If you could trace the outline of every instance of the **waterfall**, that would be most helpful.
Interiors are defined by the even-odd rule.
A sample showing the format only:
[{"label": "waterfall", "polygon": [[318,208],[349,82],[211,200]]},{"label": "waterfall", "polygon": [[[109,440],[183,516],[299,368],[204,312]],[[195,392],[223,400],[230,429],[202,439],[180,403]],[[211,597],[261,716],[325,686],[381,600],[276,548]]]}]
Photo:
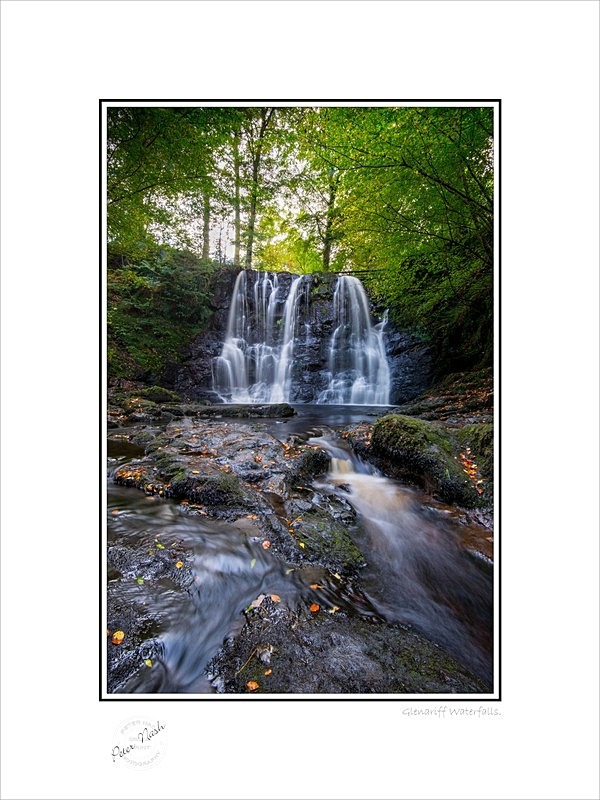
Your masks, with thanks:
[{"label": "waterfall", "polygon": [[361,282],[352,276],[340,276],[336,281],[332,308],[328,300],[327,331],[333,330],[331,337],[318,336],[324,324],[316,311],[311,313],[310,295],[313,284],[311,275],[296,276],[248,270],[238,273],[233,289],[225,336],[220,353],[212,362],[213,389],[223,403],[264,403],[297,402],[299,396],[306,402],[324,404],[389,405],[390,375],[383,338],[387,315],[376,325],[372,325],[367,297]]},{"label": "waterfall", "polygon": [[328,362],[328,387],[317,397],[317,404],[389,405],[390,373],[385,351],[383,334],[387,318],[387,311],[379,324],[372,326],[367,298],[360,280],[352,276],[339,276],[333,299],[336,327],[330,340]]},{"label": "waterfall", "polygon": [[233,290],[226,334],[221,353],[213,362],[213,387],[223,402],[242,403],[270,403],[289,402],[291,398],[293,356],[297,337],[299,300],[307,301],[307,294],[300,291],[307,276],[294,276],[287,297],[281,297],[278,274],[257,273],[252,292],[248,292],[248,271],[243,271],[238,274]]}]

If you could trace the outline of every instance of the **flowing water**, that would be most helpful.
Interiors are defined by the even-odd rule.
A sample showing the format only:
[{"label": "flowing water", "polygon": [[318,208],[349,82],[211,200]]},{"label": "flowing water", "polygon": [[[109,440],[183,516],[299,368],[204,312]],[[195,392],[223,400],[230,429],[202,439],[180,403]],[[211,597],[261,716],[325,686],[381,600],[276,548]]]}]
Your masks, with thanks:
[{"label": "flowing water", "polygon": [[294,277],[287,296],[283,296],[277,274],[264,273],[256,275],[253,290],[249,293],[248,272],[242,271],[237,276],[233,291],[227,329],[221,353],[215,360],[213,366],[213,387],[223,402],[240,403],[270,403],[289,402],[291,398],[291,375],[294,352],[298,338],[300,301],[307,303],[307,294],[301,290],[308,285],[306,276]]},{"label": "flowing water", "polygon": [[379,324],[373,326],[366,296],[361,281],[353,276],[339,276],[333,299],[336,324],[329,347],[327,381],[327,387],[317,397],[317,404],[388,405],[390,392],[390,373],[385,351],[383,335],[388,313]]},{"label": "flowing water", "polygon": [[[113,691],[128,693],[183,692],[201,693],[215,691],[204,674],[207,665],[227,637],[234,635],[245,621],[241,612],[261,594],[276,594],[292,609],[306,594],[310,581],[327,582],[327,576],[306,578],[299,567],[292,571],[234,525],[188,514],[173,502],[114,485],[108,480],[108,545],[114,557],[108,575],[108,591],[118,608],[129,605],[142,610],[153,609],[147,634],[156,668],[143,669]],[[340,495],[355,508],[358,520],[356,543],[368,563],[359,575],[365,597],[355,603],[338,587],[329,588],[329,600],[353,614],[376,614],[387,621],[409,624],[445,648],[486,682],[492,684],[493,597],[491,566],[467,552],[461,541],[460,526],[453,524],[440,512],[426,506],[415,492],[379,475],[355,457],[327,427],[309,441],[325,449],[331,457],[331,471],[314,484],[315,497],[328,493]],[[151,570],[155,560],[144,558],[158,542],[184,550],[191,573],[189,584],[178,584],[159,574],[148,573],[142,584],[135,581],[141,568]],[[342,425],[340,408],[327,419],[325,409],[313,409],[293,425],[298,432],[303,424],[307,439],[316,418]],[[134,455],[135,451],[111,444],[109,464],[111,472]],[[357,419],[356,409],[349,409],[345,422]]]},{"label": "flowing water", "polygon": [[445,648],[491,685],[493,668],[492,658],[493,636],[493,589],[491,567],[483,560],[472,556],[463,546],[458,529],[422,502],[416,492],[382,476],[331,438],[316,438],[309,441],[323,447],[332,455],[330,472],[320,487],[332,487],[354,507],[362,524],[363,538],[359,545],[367,560],[367,566],[360,577],[366,596],[380,615],[386,619],[411,625]]},{"label": "flowing water", "polygon": [[[315,355],[310,312],[311,275],[294,276],[288,288],[284,288],[277,273],[242,271],[237,276],[233,289],[227,327],[220,355],[213,361],[213,389],[223,403],[267,403],[294,402],[297,396],[294,384],[294,362],[301,360],[312,368]],[[322,349],[322,367],[319,371],[314,389],[316,403],[331,405],[388,405],[390,397],[390,372],[385,350],[384,331],[387,320],[387,312],[378,324],[372,323],[367,296],[360,280],[355,277],[344,275],[337,278],[332,298],[333,328],[329,341]]]}]

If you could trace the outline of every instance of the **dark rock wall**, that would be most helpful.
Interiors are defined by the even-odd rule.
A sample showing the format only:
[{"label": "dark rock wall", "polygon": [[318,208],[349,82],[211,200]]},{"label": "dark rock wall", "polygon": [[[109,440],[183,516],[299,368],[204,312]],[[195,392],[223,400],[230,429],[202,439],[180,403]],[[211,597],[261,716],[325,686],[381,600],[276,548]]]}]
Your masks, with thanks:
[{"label": "dark rock wall", "polygon": [[[308,303],[302,298],[298,305],[297,336],[299,340],[294,353],[292,402],[303,403],[314,402],[319,393],[327,384],[326,372],[330,340],[335,327],[333,297],[337,275],[316,273],[308,276]],[[226,331],[234,284],[238,273],[234,270],[223,270],[217,281],[211,303],[213,315],[208,329],[192,342],[181,363],[170,365],[164,377],[164,382],[189,399],[214,401],[218,400],[212,389],[212,360],[220,354]],[[390,402],[394,405],[401,404],[415,397],[431,385],[432,363],[431,349],[423,344],[413,335],[399,330],[389,321],[385,330],[386,351],[391,373],[391,387]],[[287,295],[293,276],[288,273],[278,273],[281,297]],[[249,307],[252,307],[253,287],[260,273],[250,273],[248,283]],[[377,321],[381,315],[374,311],[373,316]]]}]

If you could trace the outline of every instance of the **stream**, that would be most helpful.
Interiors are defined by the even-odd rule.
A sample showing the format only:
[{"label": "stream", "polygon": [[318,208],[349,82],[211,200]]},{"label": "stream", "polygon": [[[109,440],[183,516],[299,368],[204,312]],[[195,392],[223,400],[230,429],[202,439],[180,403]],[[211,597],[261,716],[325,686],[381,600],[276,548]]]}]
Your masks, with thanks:
[{"label": "stream", "polygon": [[[292,433],[325,450],[331,458],[330,472],[313,482],[314,497],[331,496],[347,502],[357,513],[352,535],[367,564],[360,572],[361,596],[352,593],[323,567],[308,564],[291,566],[271,553],[243,525],[189,513],[180,503],[114,484],[111,477],[118,468],[144,452],[125,441],[108,441],[108,505],[107,544],[109,555],[107,586],[109,605],[119,624],[137,626],[141,645],[136,655],[153,664],[124,671],[122,681],[117,670],[108,691],[129,694],[214,693],[220,687],[205,671],[226,639],[238,635],[245,622],[244,612],[262,596],[274,595],[283,606],[293,609],[300,603],[315,601],[309,584],[320,585],[329,601],[347,613],[410,626],[446,650],[491,687],[493,671],[493,582],[491,562],[485,555],[485,532],[455,521],[452,510],[430,502],[418,492],[379,475],[370,465],[361,462],[335,432],[344,425],[373,420],[367,408],[313,406],[301,408],[299,415],[286,421],[272,420],[264,422],[283,440]],[[173,576],[173,560],[186,565]],[[473,555],[473,538],[482,543]]]}]

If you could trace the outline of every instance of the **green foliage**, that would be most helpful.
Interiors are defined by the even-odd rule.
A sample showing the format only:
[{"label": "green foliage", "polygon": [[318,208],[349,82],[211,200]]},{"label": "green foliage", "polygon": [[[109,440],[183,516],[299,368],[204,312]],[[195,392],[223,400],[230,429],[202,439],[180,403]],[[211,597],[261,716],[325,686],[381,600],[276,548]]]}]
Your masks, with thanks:
[{"label": "green foliage", "polygon": [[149,378],[158,379],[168,362],[176,360],[182,349],[205,325],[209,316],[209,287],[213,269],[188,253],[163,248],[154,252],[146,251],[144,259],[133,264],[123,261],[119,267],[109,267],[120,260],[111,252],[107,281],[107,335],[109,380],[114,378],[143,379]]},{"label": "green foliage", "polygon": [[[183,274],[168,282],[159,259],[145,256],[161,243],[208,254],[209,229],[220,231],[217,249],[221,263],[231,258],[232,239],[238,242],[233,260],[267,270],[352,272],[360,277],[397,324],[418,332],[436,347],[439,367],[448,372],[490,363],[493,347],[493,109],[481,107],[366,107],[274,108],[261,106],[240,108],[109,108],[107,139],[108,236],[113,248],[121,253],[118,295],[133,306],[132,317],[124,307],[110,308],[112,332],[122,339],[124,326],[150,307],[179,326],[192,325],[186,299],[192,288]],[[148,365],[150,361],[137,351],[132,360]]]}]

